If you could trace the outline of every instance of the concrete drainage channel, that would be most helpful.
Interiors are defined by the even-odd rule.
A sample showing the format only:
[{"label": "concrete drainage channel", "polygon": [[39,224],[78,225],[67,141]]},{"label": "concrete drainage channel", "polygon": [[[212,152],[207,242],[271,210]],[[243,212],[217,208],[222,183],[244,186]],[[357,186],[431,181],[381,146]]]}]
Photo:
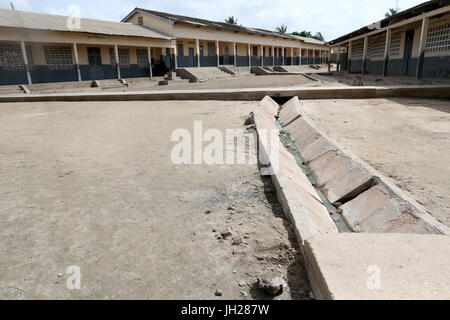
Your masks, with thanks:
[{"label": "concrete drainage channel", "polygon": [[[265,97],[252,116],[258,135],[259,156],[262,175],[270,175],[279,200],[286,215],[291,221],[302,251],[315,297],[319,299],[450,299],[450,229],[435,219],[420,205],[379,172],[360,159],[346,151],[320,131],[310,120],[303,117],[299,99],[294,97],[281,107],[269,97]],[[277,137],[266,136],[268,132],[278,132]]]}]

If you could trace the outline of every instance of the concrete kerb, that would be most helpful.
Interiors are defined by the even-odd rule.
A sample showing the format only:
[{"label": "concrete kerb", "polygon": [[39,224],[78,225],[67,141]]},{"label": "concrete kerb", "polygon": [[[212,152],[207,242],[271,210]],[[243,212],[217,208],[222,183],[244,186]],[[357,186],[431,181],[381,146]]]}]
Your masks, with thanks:
[{"label": "concrete kerb", "polygon": [[450,286],[448,274],[450,273],[450,237],[441,235],[391,234],[372,234],[342,233],[321,235],[315,237],[307,241],[305,247],[305,257],[307,270],[316,299],[339,300],[419,300],[450,299]]},{"label": "concrete kerb", "polygon": [[283,105],[280,111],[279,116],[279,122],[285,127],[300,117],[301,117],[300,109],[300,102],[298,98],[299,97],[292,97],[288,102]]},{"label": "concrete kerb", "polygon": [[[450,229],[429,214],[426,209],[398,187],[388,178],[331,139],[319,129],[315,125],[312,120],[302,116],[284,129],[291,135],[299,150],[303,159],[308,162],[311,170],[330,202],[347,202],[341,207],[343,216],[354,232],[404,232],[441,234],[450,235]],[[391,200],[379,203],[379,208],[371,210],[367,195],[371,196],[375,192],[371,188],[384,192]],[[368,210],[371,214],[365,217]]]},{"label": "concrete kerb", "polygon": [[0,96],[0,102],[12,102],[63,101],[150,101],[173,100],[223,100],[230,101],[234,100],[251,101],[259,101],[266,96],[285,98],[290,98],[296,96],[300,99],[362,99],[390,97],[410,97],[433,98],[450,98],[450,86],[407,86],[403,87],[320,87],[310,88],[300,87],[278,88],[222,89],[186,90],[166,90],[123,92],[99,92],[77,93],[37,94],[18,94],[4,95]]},{"label": "concrete kerb", "polygon": [[[275,142],[276,146],[268,145],[269,139],[261,137],[262,130],[270,130],[276,127],[273,112],[275,105],[279,107],[277,103],[267,96],[261,103],[254,113],[254,122],[258,135],[259,149],[258,147],[259,158],[264,160],[264,167],[262,167],[261,172],[270,175],[280,202],[286,215],[290,219],[302,249],[305,241],[318,234],[329,233],[338,233],[337,228],[328,211],[320,200],[320,197],[306,176],[296,162],[295,158],[285,149],[280,140],[278,134]],[[279,149],[279,152],[272,153],[273,148]],[[272,164],[277,163],[276,167]],[[270,166],[270,170],[266,167]]]}]

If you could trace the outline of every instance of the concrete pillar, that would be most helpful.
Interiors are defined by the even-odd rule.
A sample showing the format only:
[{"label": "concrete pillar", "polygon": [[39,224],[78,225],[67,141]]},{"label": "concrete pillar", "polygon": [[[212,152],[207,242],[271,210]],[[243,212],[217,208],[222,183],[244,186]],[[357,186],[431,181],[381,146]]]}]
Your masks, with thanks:
[{"label": "concrete pillar", "polygon": [[121,79],[121,75],[120,66],[118,50],[118,46],[117,43],[114,47],[115,56],[117,69],[118,77],[118,79]]},{"label": "concrete pillar", "polygon": [[237,67],[237,45],[235,41],[234,44],[234,66]]},{"label": "concrete pillar", "polygon": [[366,70],[367,59],[368,51],[368,43],[369,39],[368,36],[365,36],[364,38],[364,42],[363,59],[362,70],[361,74],[365,74]]},{"label": "concrete pillar", "polygon": [[416,72],[416,78],[421,80],[423,72],[423,67],[425,51],[426,44],[428,32],[429,21],[429,17],[424,17],[422,20],[421,34],[420,38],[419,47],[419,52],[417,65]]},{"label": "concrete pillar", "polygon": [[217,63],[218,68],[220,65],[220,53],[219,42],[220,41],[216,40],[216,49]]},{"label": "concrete pillar", "polygon": [[284,67],[285,63],[285,49],[286,48],[282,47],[282,64]]},{"label": "concrete pillar", "polygon": [[275,48],[276,47],[272,46],[272,66],[275,66]]},{"label": "concrete pillar", "polygon": [[339,45],[337,48],[337,71],[340,71],[340,56],[341,50]]},{"label": "concrete pillar", "polygon": [[386,39],[384,56],[383,69],[383,76],[387,76],[388,75],[389,61],[390,51],[391,47],[392,33],[392,29],[388,29],[386,33]]},{"label": "concrete pillar", "polygon": [[299,65],[301,65],[302,55],[302,51],[301,47],[298,48],[299,52],[299,57],[298,55],[299,59]]},{"label": "concrete pillar", "polygon": [[173,55],[174,59],[174,63],[175,69],[178,69],[178,51],[177,42],[175,41],[172,48]]},{"label": "concrete pillar", "polygon": [[291,65],[293,65],[294,52],[294,48],[292,46],[291,48]]},{"label": "concrete pillar", "polygon": [[264,49],[263,45],[260,45],[261,55],[261,66],[264,66]]},{"label": "concrete pillar", "polygon": [[252,44],[248,43],[248,64],[250,68],[251,66],[251,45]]},{"label": "concrete pillar", "polygon": [[353,44],[352,46],[352,42],[350,39],[349,43],[348,52],[347,69],[347,73],[349,73],[351,69],[351,62],[352,50]]},{"label": "concrete pillar", "polygon": [[32,84],[32,80],[31,76],[30,67],[26,50],[25,42],[22,39],[21,44],[21,48],[22,54],[24,61],[27,77],[28,84]]},{"label": "concrete pillar", "polygon": [[152,64],[151,47],[149,46],[148,45],[147,49],[149,65],[149,71],[150,79],[151,81],[153,77],[152,68]]},{"label": "concrete pillar", "polygon": [[80,68],[78,52],[77,45],[76,43],[73,43],[73,48],[75,61],[75,65],[77,72],[77,77],[79,82],[81,82],[82,81]]},{"label": "concrete pillar", "polygon": [[333,49],[329,48],[328,53],[328,72],[332,71],[331,70],[331,50]]},{"label": "concrete pillar", "polygon": [[197,60],[197,67],[200,68],[201,66],[200,52],[200,48],[199,39],[196,39],[196,44]]}]

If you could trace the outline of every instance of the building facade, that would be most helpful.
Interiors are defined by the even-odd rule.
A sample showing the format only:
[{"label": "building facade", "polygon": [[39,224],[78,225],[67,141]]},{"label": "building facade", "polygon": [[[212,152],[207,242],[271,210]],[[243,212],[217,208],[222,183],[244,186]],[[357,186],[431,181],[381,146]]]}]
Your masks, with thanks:
[{"label": "building facade", "polygon": [[450,0],[433,0],[401,12],[393,16],[348,34],[330,42],[335,59],[340,65],[340,69],[353,73],[362,73],[395,76],[413,76],[417,78],[427,77],[448,78],[450,74]]},{"label": "building facade", "polygon": [[121,21],[148,27],[176,38],[176,46],[172,49],[175,57],[176,68],[185,67],[215,67],[223,65],[230,65],[238,67],[261,66],[273,66],[327,63],[329,51],[328,46],[323,42],[312,39],[294,36],[261,29],[251,28],[219,22],[177,15],[145,9],[137,8],[128,15]]},{"label": "building facade", "polygon": [[0,10],[0,85],[55,82],[144,77],[149,77],[154,73],[160,73],[164,72],[160,63],[167,48],[172,47],[173,39],[167,35],[144,28],[130,24],[86,19],[81,19],[73,30],[68,22],[69,17],[5,10]]}]

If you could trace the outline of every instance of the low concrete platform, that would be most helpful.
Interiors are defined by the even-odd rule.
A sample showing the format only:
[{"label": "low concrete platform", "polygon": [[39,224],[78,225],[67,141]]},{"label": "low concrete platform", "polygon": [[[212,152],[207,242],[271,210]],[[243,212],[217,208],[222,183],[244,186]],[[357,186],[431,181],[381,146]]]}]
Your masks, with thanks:
[{"label": "low concrete platform", "polygon": [[348,300],[450,300],[450,236],[399,234],[321,234],[307,241],[305,251],[308,270],[316,298],[323,299]]},{"label": "low concrete platform", "polygon": [[275,98],[288,98],[296,96],[300,99],[343,99],[403,97],[434,98],[450,98],[450,86],[447,85],[431,86],[403,86],[381,87],[320,87],[308,88],[302,87],[268,88],[226,89],[182,90],[169,90],[122,92],[66,93],[56,94],[0,95],[0,102],[25,102],[48,101],[125,101],[144,100],[149,101],[172,100],[200,100],[251,101],[260,100],[267,96]]}]

